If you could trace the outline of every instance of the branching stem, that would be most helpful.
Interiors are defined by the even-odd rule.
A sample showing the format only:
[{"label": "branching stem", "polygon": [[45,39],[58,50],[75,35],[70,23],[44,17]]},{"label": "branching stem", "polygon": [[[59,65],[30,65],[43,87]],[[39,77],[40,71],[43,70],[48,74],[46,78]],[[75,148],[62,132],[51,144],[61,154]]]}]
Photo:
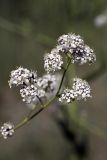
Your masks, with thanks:
[{"label": "branching stem", "polygon": [[[32,114],[32,113],[36,107],[33,107],[35,108],[31,111],[30,112],[20,123],[18,123],[14,129],[15,130],[16,130],[22,127],[28,123],[29,121],[30,123],[30,119],[31,120],[44,110],[46,108],[53,102],[54,102],[54,101],[57,97],[58,96],[62,86],[66,73],[70,65],[71,61],[70,57],[68,57],[68,60],[66,68],[63,68],[64,71],[62,77],[58,90],[55,96],[49,101],[45,104],[43,104],[43,103],[39,97],[37,97],[41,105],[41,109],[40,107],[39,110],[36,112]],[[0,136],[1,138],[2,136],[3,135]]]}]

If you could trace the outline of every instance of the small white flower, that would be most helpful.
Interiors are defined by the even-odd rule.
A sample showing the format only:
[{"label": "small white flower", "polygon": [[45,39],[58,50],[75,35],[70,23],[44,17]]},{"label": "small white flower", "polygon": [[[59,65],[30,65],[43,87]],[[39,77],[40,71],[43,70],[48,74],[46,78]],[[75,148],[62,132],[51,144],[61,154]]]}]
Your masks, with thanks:
[{"label": "small white flower", "polygon": [[69,52],[70,49],[74,49],[79,46],[82,45],[84,45],[84,42],[82,38],[78,35],[73,34],[71,33],[72,34],[63,35],[58,38],[58,44],[57,49],[60,49],[58,50],[65,53]]},{"label": "small white flower", "polygon": [[74,78],[73,80],[73,84],[72,89],[65,89],[61,95],[59,99],[59,101],[69,103],[73,101],[74,100],[83,100],[81,99],[85,100],[90,97],[91,97],[91,90],[89,85],[87,81],[86,83],[86,81],[79,78]]},{"label": "small white flower", "polygon": [[61,95],[59,99],[59,101],[67,103],[69,103],[75,100],[76,94],[72,89],[65,89]]},{"label": "small white flower", "polygon": [[45,95],[45,91],[41,90],[43,89],[38,89],[37,86],[33,85],[31,85],[26,87],[25,87],[21,89],[20,88],[20,93],[23,101],[27,103],[34,103],[38,101],[38,96],[40,99],[43,98]]},{"label": "small white flower", "polygon": [[87,45],[85,45],[85,49],[86,55],[85,57],[87,58],[85,58],[87,62],[92,63],[94,63],[96,60],[96,55],[95,55],[93,50]]},{"label": "small white flower", "polygon": [[91,89],[87,81],[83,80],[79,78],[74,78],[73,80],[73,84],[72,88],[73,90],[76,94],[76,99],[79,100],[84,99],[85,100],[90,97],[91,97]]},{"label": "small white flower", "polygon": [[13,86],[24,85],[28,85],[36,82],[37,76],[36,72],[30,71],[28,69],[21,67],[20,67],[15,70],[11,71],[11,73],[9,83],[10,88]]},{"label": "small white flower", "polygon": [[72,58],[72,63],[77,62],[77,63],[81,64],[88,63],[86,62],[90,63],[90,64],[95,62],[96,61],[96,57],[93,51],[89,46],[86,45],[82,46],[83,45],[79,46],[75,49],[70,49],[70,51]]},{"label": "small white flower", "polygon": [[78,35],[73,34],[69,34],[67,35],[61,35],[63,36],[59,37],[58,42],[58,46],[56,47],[59,52],[68,53],[72,54],[71,55],[72,61],[72,63],[76,62],[80,64],[83,64],[88,62],[89,63],[94,63],[96,61],[96,57],[93,51],[89,46],[85,45],[84,40]]},{"label": "small white flower", "polygon": [[47,72],[47,73],[54,72],[61,69],[62,63],[63,65],[62,57],[58,52],[58,50],[57,49],[53,49],[51,52],[51,53],[46,54],[44,57],[44,67]]},{"label": "small white flower", "polygon": [[9,122],[5,123],[4,123],[0,130],[1,134],[2,135],[4,139],[8,139],[7,138],[12,136],[14,132],[14,125]]}]

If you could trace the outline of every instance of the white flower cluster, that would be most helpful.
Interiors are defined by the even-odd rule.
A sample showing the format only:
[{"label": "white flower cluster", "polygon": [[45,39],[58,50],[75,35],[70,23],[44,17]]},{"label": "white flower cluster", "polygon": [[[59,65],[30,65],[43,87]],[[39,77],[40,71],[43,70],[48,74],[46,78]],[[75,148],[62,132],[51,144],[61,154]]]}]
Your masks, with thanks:
[{"label": "white flower cluster", "polygon": [[45,69],[47,73],[52,72],[54,72],[61,69],[63,64],[63,62],[62,58],[61,53],[69,54],[71,57],[71,62],[74,63],[76,62],[80,64],[83,64],[88,62],[90,64],[95,62],[96,61],[96,57],[93,50],[87,45],[85,44],[83,38],[82,40],[81,36],[77,35],[70,33],[72,34],[63,35],[58,38],[58,46],[57,44],[56,48],[52,49],[50,53],[46,54],[44,57],[44,69]]},{"label": "white flower cluster", "polygon": [[79,78],[74,78],[73,80],[73,84],[72,89],[65,89],[61,95],[59,99],[59,101],[69,103],[75,100],[80,100],[84,99],[85,100],[90,97],[91,97],[91,90],[89,85],[87,81],[86,83],[86,81]]},{"label": "white flower cluster", "polygon": [[[47,99],[51,94],[51,96],[57,92],[57,90],[59,82],[59,77],[55,75],[49,74],[50,72],[54,72],[61,69],[63,64],[61,53],[68,53],[70,54],[72,63],[77,62],[81,64],[88,62],[90,63],[94,63],[96,59],[96,57],[93,51],[89,46],[85,45],[84,40],[78,35],[73,34],[71,33],[72,34],[63,35],[58,38],[58,44],[56,48],[52,49],[50,53],[44,55],[44,69],[46,70],[47,74],[43,76],[38,78],[36,72],[30,71],[28,69],[21,67],[17,68],[17,69],[12,71],[10,76],[9,85],[10,87],[15,86],[21,86],[20,93],[23,101],[29,104],[30,103],[38,103],[39,97],[42,101]],[[63,94],[63,98],[60,97],[60,101],[63,99],[67,100],[67,102],[68,102],[74,99],[85,99],[86,97],[90,97],[90,88],[86,81],[76,78],[78,79],[74,79],[72,90],[66,89]],[[68,95],[70,95],[69,97],[68,99]],[[66,93],[69,92],[69,94]]]},{"label": "white flower cluster", "polygon": [[54,72],[61,69],[62,63],[63,65],[62,57],[58,52],[58,50],[56,49],[54,49],[50,52],[52,53],[45,54],[44,59],[44,69],[48,72],[46,73]]},{"label": "white flower cluster", "polygon": [[65,102],[69,103],[75,100],[76,94],[72,89],[67,89],[69,88],[65,89],[61,95],[61,97],[59,99],[60,102]]},{"label": "white flower cluster", "polygon": [[[44,68],[46,72],[46,74],[41,77],[37,77],[37,72],[28,70],[28,69],[21,67],[20,67],[15,70],[11,71],[9,83],[10,88],[13,86],[19,86],[20,88],[20,94],[22,98],[22,100],[28,104],[28,105],[32,105],[35,109],[35,104],[41,103],[43,106],[43,102],[47,100],[50,96],[54,96],[57,97],[61,91],[63,87],[64,77],[66,72],[68,68],[65,69],[62,78],[62,80],[60,74],[55,74],[53,75],[52,73],[63,68],[62,66],[64,62],[63,61],[61,53],[65,53],[70,58],[72,63],[78,62],[76,63],[82,64],[87,62],[90,63],[94,63],[96,59],[96,57],[92,49],[84,43],[84,41],[79,35],[71,34],[66,34],[68,35],[63,35],[59,37],[58,42],[58,46],[57,44],[56,48],[52,49],[50,53],[45,54],[44,59]],[[90,97],[91,97],[91,90],[89,85],[86,81],[79,78],[74,78],[73,80],[73,84],[71,89],[65,89],[62,93],[59,98],[59,101],[67,103],[70,103],[75,100],[85,100]],[[6,139],[12,136],[15,128],[14,125],[9,122],[5,123],[4,123],[0,130],[1,134],[5,140]],[[68,64],[67,67],[69,66]]]},{"label": "white flower cluster", "polygon": [[38,89],[37,86],[33,85],[31,85],[20,89],[20,93],[23,101],[29,104],[30,103],[37,103],[38,101],[38,96],[40,99],[43,98],[45,95],[45,91],[41,89]]},{"label": "white flower cluster", "polygon": [[9,122],[5,123],[4,123],[0,130],[1,134],[2,135],[4,139],[8,139],[7,138],[12,136],[14,132],[14,125]]},{"label": "white flower cluster", "polygon": [[20,94],[22,98],[23,101],[29,104],[37,104],[41,98],[42,102],[43,101],[57,92],[58,84],[59,84],[60,76],[58,75],[45,74],[43,77],[37,77],[37,73],[35,72],[29,71],[29,70],[22,67],[20,67],[15,70],[11,72],[9,83],[10,87],[13,86],[20,86]]},{"label": "white flower cluster", "polygon": [[44,76],[38,78],[37,81],[36,85],[27,86],[25,89],[25,87],[21,89],[20,90],[21,97],[22,97],[24,102],[30,103],[34,103],[37,104],[38,102],[38,97],[43,101],[50,97],[51,96],[53,96],[57,91],[57,87],[58,89],[59,82],[61,78],[60,79],[60,75],[56,75],[47,74],[43,75]]},{"label": "white flower cluster", "polygon": [[73,84],[72,88],[73,90],[76,94],[76,99],[78,100],[85,99],[89,97],[91,97],[91,90],[90,86],[87,81],[83,80],[79,78],[74,78],[73,80]]},{"label": "white flower cluster", "polygon": [[[60,75],[56,75],[47,74],[43,75],[44,76],[38,78],[37,81],[37,83],[26,87],[20,89],[20,93],[23,101],[30,104],[31,103],[37,104],[39,101],[40,98],[42,102],[43,101],[48,99],[46,98],[50,98],[49,97],[54,95],[57,91],[57,90],[61,77]],[[38,98],[39,96],[39,100]]]},{"label": "white flower cluster", "polygon": [[37,75],[36,72],[30,71],[28,69],[21,67],[20,67],[15,70],[11,71],[11,73],[9,83],[10,89],[12,86],[27,85],[28,85],[32,83],[32,84],[36,82],[37,81],[36,77],[37,79]]},{"label": "white flower cluster", "polygon": [[84,45],[84,42],[82,38],[78,35],[77,36],[74,34],[66,34],[68,35],[63,35],[58,38],[58,49],[62,52],[66,53],[70,51],[72,49],[74,49],[78,46]]},{"label": "white flower cluster", "polygon": [[93,50],[88,46],[87,45],[83,46],[80,46],[73,50],[73,53],[71,50],[72,58],[72,63],[75,63],[76,62],[80,64],[83,64],[88,62],[90,64],[95,62],[96,61],[96,57],[94,53],[93,54]]},{"label": "white flower cluster", "polygon": [[63,35],[59,37],[58,42],[58,43],[57,47],[56,47],[59,52],[68,53],[70,53],[72,59],[72,63],[76,62],[80,64],[83,64],[88,62],[90,63],[94,63],[96,61],[96,57],[92,49],[84,43],[84,41],[78,34],[77,36],[74,34],[66,34],[68,35]]}]

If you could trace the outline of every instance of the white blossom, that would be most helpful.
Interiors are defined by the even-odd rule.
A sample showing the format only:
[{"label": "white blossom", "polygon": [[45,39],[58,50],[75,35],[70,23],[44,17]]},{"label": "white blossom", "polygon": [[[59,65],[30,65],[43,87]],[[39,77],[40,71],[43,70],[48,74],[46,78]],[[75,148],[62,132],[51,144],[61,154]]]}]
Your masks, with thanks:
[{"label": "white blossom", "polygon": [[36,72],[30,71],[28,69],[21,67],[20,67],[15,70],[11,71],[10,77],[9,84],[10,87],[14,86],[23,85],[29,85],[36,82],[37,76]]},{"label": "white blossom", "polygon": [[95,55],[93,50],[87,45],[85,45],[85,52],[86,52],[85,56],[86,62],[93,63],[96,61],[96,55]]},{"label": "white blossom", "polygon": [[[37,78],[37,73],[33,71],[29,71],[28,69],[21,67],[17,68],[17,69],[12,71],[10,75],[9,85],[10,87],[15,86],[20,86],[20,94],[22,98],[22,100],[28,104],[36,104],[40,101],[42,101],[46,100],[51,96],[55,95],[57,93],[61,78],[59,75],[53,75],[52,73],[58,70],[61,70],[63,63],[62,57],[61,53],[69,54],[72,63],[76,63],[83,64],[88,62],[89,63],[93,63],[96,61],[96,57],[93,50],[87,45],[85,44],[83,38],[82,40],[81,36],[70,33],[70,34],[60,36],[58,39],[58,44],[56,48],[52,49],[50,53],[45,54],[44,59],[44,68],[47,73],[41,77]],[[72,102],[74,100],[86,99],[91,96],[91,90],[89,84],[85,81],[79,78],[74,78],[73,81],[73,85],[71,89],[65,89],[61,95],[59,99],[59,101],[64,101],[68,103]],[[62,85],[60,90],[61,92],[62,87]]]},{"label": "white blossom", "polygon": [[89,85],[87,81],[86,83],[86,81],[79,78],[74,78],[73,80],[73,84],[72,89],[65,89],[61,95],[59,99],[59,101],[69,103],[75,100],[83,100],[81,99],[85,100],[90,97],[91,97],[91,90]]},{"label": "white blossom", "polygon": [[44,69],[48,72],[46,73],[54,72],[61,69],[62,63],[63,65],[62,57],[58,52],[58,50],[56,49],[54,49],[50,52],[52,53],[45,54],[44,59]]},{"label": "white blossom", "polygon": [[12,123],[8,122],[6,123],[4,123],[0,130],[1,134],[5,140],[6,138],[7,140],[7,138],[12,136],[14,132],[14,125]]},{"label": "white blossom", "polygon": [[89,46],[85,45],[83,46],[79,46],[75,49],[72,50],[71,48],[70,52],[72,57],[72,63],[76,62],[80,64],[83,64],[88,62],[90,64],[95,62],[96,61],[96,57],[93,51]]},{"label": "white blossom", "polygon": [[65,89],[61,95],[59,99],[60,103],[61,102],[69,103],[75,100],[76,94],[72,89]]},{"label": "white blossom", "polygon": [[83,64],[88,62],[89,63],[94,63],[96,61],[96,57],[92,49],[84,43],[84,40],[78,35],[72,34],[70,34],[66,35],[62,35],[60,38],[59,36],[58,43],[57,47],[56,47],[60,54],[60,52],[66,53],[70,53],[72,61],[72,63],[76,62],[80,64]]},{"label": "white blossom", "polygon": [[30,103],[36,103],[38,100],[43,98],[44,96],[45,98],[45,91],[41,89],[38,89],[37,86],[33,85],[32,85],[25,87],[21,89],[20,88],[20,93],[23,101],[29,104]]},{"label": "white blossom", "polygon": [[84,99],[85,100],[89,97],[91,97],[91,90],[90,86],[87,81],[83,80],[79,78],[74,78],[73,80],[73,84],[72,88],[73,90],[76,94],[76,99],[79,100]]},{"label": "white blossom", "polygon": [[58,50],[65,53],[69,52],[70,49],[74,49],[79,46],[82,45],[84,45],[84,40],[78,35],[77,35],[70,33],[72,34],[63,35],[58,38],[58,44],[57,49],[60,49]]}]

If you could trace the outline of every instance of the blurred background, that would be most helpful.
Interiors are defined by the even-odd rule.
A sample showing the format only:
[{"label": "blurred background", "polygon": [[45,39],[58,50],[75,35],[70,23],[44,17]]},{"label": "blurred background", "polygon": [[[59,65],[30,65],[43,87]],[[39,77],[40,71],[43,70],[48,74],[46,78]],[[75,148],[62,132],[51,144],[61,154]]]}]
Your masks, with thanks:
[{"label": "blurred background", "polygon": [[71,32],[82,36],[87,44],[91,46],[95,51],[97,58],[97,63],[91,66],[86,65],[73,67],[69,72],[71,78],[75,71],[75,74],[88,80],[91,86],[93,94],[93,98],[85,102],[80,102],[77,104],[73,104],[69,106],[60,106],[60,104],[55,103],[48,109],[44,111],[34,119],[33,119],[31,123],[18,130],[12,138],[5,140],[0,139],[0,160],[42,160],[107,160],[107,82],[107,76],[106,72],[107,66],[107,0],[32,0],[0,0],[0,75],[0,126],[5,122],[10,121],[16,124],[27,114],[29,110],[27,106],[22,102],[17,89],[9,89],[8,83],[10,71],[15,69],[18,66],[22,66],[29,69],[37,70],[40,76],[44,73],[43,64],[43,56],[45,52],[49,52],[56,44],[56,41],[59,36]]}]

